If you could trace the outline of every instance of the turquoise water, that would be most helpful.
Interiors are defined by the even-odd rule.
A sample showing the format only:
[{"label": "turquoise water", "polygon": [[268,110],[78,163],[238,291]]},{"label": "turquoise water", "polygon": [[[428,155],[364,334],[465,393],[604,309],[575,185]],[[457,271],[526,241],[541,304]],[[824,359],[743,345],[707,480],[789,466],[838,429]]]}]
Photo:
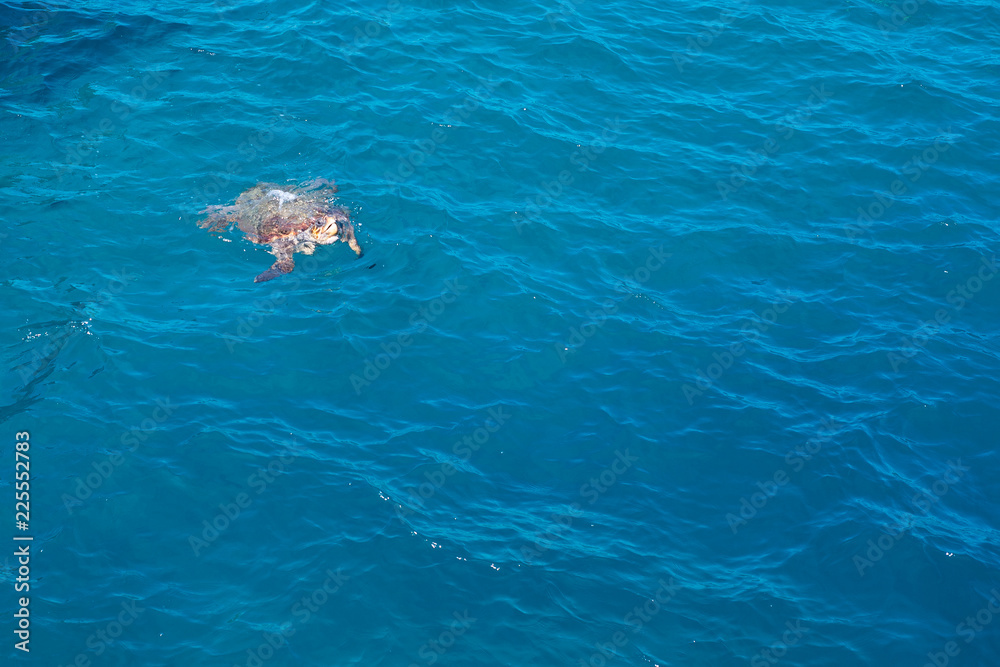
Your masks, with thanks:
[{"label": "turquoise water", "polygon": [[[167,2],[2,3],[2,378],[0,504],[10,535],[30,536],[30,654],[15,648],[19,541],[0,551],[4,661],[40,665],[915,665],[1000,665],[998,421],[1000,362],[997,163],[1000,8],[994,3],[721,3],[575,2],[309,4],[229,0],[212,5]],[[320,247],[288,276],[253,284],[274,258],[233,232],[213,237],[195,224],[205,206],[230,204],[256,182],[291,184],[335,178],[366,255],[358,261],[344,244]],[[16,433],[30,433],[30,528],[14,528]]]}]

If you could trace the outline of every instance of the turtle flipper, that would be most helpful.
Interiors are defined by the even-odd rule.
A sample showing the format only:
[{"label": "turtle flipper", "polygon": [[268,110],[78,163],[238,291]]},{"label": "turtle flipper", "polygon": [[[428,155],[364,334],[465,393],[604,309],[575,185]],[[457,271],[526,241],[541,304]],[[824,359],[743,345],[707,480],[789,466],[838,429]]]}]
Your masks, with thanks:
[{"label": "turtle flipper", "polygon": [[229,216],[223,213],[213,213],[197,223],[199,227],[206,229],[211,233],[219,233],[227,230],[233,223]]},{"label": "turtle flipper", "polygon": [[354,251],[359,258],[363,255],[363,251],[355,236],[353,225],[348,220],[341,224],[341,240],[348,243],[349,247]]},{"label": "turtle flipper", "polygon": [[272,252],[277,258],[275,262],[268,271],[263,272],[256,277],[254,281],[256,283],[269,281],[278,276],[291,272],[295,267],[293,256],[294,248],[289,244],[284,244],[273,247]]},{"label": "turtle flipper", "polygon": [[293,260],[281,261],[280,260],[275,262],[269,270],[258,275],[254,280],[255,283],[264,282],[271,280],[276,277],[291,272],[294,268],[294,264]]},{"label": "turtle flipper", "polygon": [[363,251],[356,239],[352,235],[347,241],[349,245],[359,258],[363,255]]}]

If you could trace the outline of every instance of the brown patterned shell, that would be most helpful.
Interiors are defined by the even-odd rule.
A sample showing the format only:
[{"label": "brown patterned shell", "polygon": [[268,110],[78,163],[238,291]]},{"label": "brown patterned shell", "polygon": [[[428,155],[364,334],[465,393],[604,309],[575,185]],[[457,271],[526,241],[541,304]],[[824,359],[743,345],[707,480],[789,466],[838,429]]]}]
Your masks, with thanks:
[{"label": "brown patterned shell", "polygon": [[302,216],[291,218],[275,214],[257,223],[250,220],[240,220],[238,226],[245,233],[248,240],[260,244],[268,244],[280,238],[291,236],[308,229],[314,224],[312,219]]}]

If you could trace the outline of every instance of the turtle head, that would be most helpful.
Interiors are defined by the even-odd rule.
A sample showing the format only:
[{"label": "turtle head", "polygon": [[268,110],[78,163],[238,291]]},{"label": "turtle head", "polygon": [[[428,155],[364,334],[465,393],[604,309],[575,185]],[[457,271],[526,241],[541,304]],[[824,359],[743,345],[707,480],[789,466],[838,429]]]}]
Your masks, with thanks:
[{"label": "turtle head", "polygon": [[311,231],[316,243],[321,244],[330,244],[339,240],[340,229],[336,218],[332,216],[322,216],[317,220],[316,224]]}]

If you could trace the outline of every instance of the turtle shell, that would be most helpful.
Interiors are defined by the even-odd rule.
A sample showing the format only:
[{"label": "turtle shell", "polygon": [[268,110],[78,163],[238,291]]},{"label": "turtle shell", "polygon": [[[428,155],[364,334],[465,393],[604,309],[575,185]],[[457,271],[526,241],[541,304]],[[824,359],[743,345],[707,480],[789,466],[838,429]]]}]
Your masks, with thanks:
[{"label": "turtle shell", "polygon": [[275,214],[257,223],[243,220],[239,222],[240,229],[245,232],[248,240],[260,244],[269,244],[279,239],[296,235],[301,232],[309,229],[314,223],[308,218],[298,216],[291,218]]}]

